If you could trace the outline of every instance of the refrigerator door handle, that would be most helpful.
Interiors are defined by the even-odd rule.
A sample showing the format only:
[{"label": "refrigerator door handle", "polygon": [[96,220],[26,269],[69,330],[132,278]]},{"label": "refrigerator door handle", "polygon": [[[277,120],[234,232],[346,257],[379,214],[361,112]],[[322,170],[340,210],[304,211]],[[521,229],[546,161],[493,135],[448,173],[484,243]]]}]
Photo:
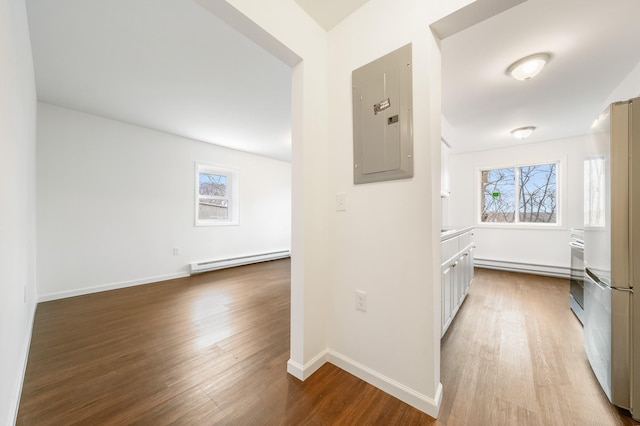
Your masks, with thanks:
[{"label": "refrigerator door handle", "polygon": [[601,282],[599,278],[592,272],[588,269],[590,268],[585,268],[585,274],[597,285],[603,290],[605,290],[611,288],[607,285]]},{"label": "refrigerator door handle", "polygon": [[602,290],[611,289],[619,291],[633,293],[633,288],[623,287],[618,287],[610,286],[606,284],[599,280],[597,276],[587,268],[585,268],[585,275],[589,277],[595,284],[599,286]]}]

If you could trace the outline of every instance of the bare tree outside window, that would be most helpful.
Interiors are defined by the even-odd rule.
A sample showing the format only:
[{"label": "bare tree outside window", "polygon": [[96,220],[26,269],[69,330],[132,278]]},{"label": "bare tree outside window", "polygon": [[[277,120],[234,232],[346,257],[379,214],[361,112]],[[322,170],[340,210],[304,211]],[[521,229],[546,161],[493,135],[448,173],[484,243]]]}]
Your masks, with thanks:
[{"label": "bare tree outside window", "polygon": [[227,196],[227,176],[211,173],[199,172],[199,199],[198,220],[227,220],[229,216],[228,205],[229,207],[229,200]]},{"label": "bare tree outside window", "polygon": [[195,162],[195,195],[194,200],[195,226],[230,226],[239,225],[240,221],[239,210],[239,174],[238,170],[226,167],[209,164],[204,164]]},{"label": "bare tree outside window", "polygon": [[[557,163],[486,170],[481,171],[481,204],[480,221],[487,223],[557,223],[557,185],[556,181]],[[516,216],[516,204],[519,208]]]},{"label": "bare tree outside window", "polygon": [[556,164],[546,164],[542,165],[520,167],[519,180],[519,218],[520,222],[533,222],[556,223]]},{"label": "bare tree outside window", "polygon": [[481,172],[482,184],[482,201],[481,222],[505,222],[510,223],[514,221],[515,213],[515,177],[513,168],[505,168],[503,169],[484,170]]},{"label": "bare tree outside window", "polygon": [[227,176],[209,173],[205,173],[201,172],[199,175],[199,191],[200,195],[217,196],[221,197],[225,197],[227,192]]}]

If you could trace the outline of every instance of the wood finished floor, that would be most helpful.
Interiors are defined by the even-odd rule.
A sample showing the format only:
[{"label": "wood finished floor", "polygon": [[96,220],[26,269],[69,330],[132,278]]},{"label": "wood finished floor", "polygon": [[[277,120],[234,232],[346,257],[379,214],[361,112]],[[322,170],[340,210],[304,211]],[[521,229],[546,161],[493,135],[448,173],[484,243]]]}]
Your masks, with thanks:
[{"label": "wood finished floor", "polygon": [[438,424],[458,425],[635,425],[628,412],[610,405],[589,366],[583,347],[582,327],[568,306],[569,287],[568,280],[476,268],[476,275],[463,306],[442,341],[441,358],[441,381],[445,390]]},{"label": "wood finished floor", "polygon": [[635,424],[626,413],[610,406],[590,371],[582,347],[581,328],[567,307],[568,283],[564,280],[478,269],[468,297],[443,340],[441,379],[445,390],[439,420],[435,420],[328,363],[303,383],[285,373],[289,356],[290,264],[286,259],[153,284],[43,303],[38,306],[17,425],[162,425],[166,424],[207,425],[612,425]]}]

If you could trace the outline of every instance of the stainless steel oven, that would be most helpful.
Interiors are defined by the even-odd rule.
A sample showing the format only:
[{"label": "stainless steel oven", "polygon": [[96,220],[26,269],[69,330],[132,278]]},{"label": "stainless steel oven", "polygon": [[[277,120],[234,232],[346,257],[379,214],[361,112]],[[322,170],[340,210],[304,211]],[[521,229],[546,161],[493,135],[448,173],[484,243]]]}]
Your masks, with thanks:
[{"label": "stainless steel oven", "polygon": [[584,324],[584,231],[581,229],[572,229],[570,242],[571,256],[570,289],[569,305],[580,322]]}]

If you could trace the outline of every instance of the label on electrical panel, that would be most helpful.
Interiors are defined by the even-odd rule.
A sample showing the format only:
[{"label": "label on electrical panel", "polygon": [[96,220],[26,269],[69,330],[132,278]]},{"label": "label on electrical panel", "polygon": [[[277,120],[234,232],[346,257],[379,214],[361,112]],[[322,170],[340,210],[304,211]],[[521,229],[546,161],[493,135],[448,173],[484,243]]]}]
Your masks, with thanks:
[{"label": "label on electrical panel", "polygon": [[376,115],[381,112],[389,108],[390,106],[390,98],[386,98],[388,99],[383,100],[376,104],[374,104],[374,114]]}]

